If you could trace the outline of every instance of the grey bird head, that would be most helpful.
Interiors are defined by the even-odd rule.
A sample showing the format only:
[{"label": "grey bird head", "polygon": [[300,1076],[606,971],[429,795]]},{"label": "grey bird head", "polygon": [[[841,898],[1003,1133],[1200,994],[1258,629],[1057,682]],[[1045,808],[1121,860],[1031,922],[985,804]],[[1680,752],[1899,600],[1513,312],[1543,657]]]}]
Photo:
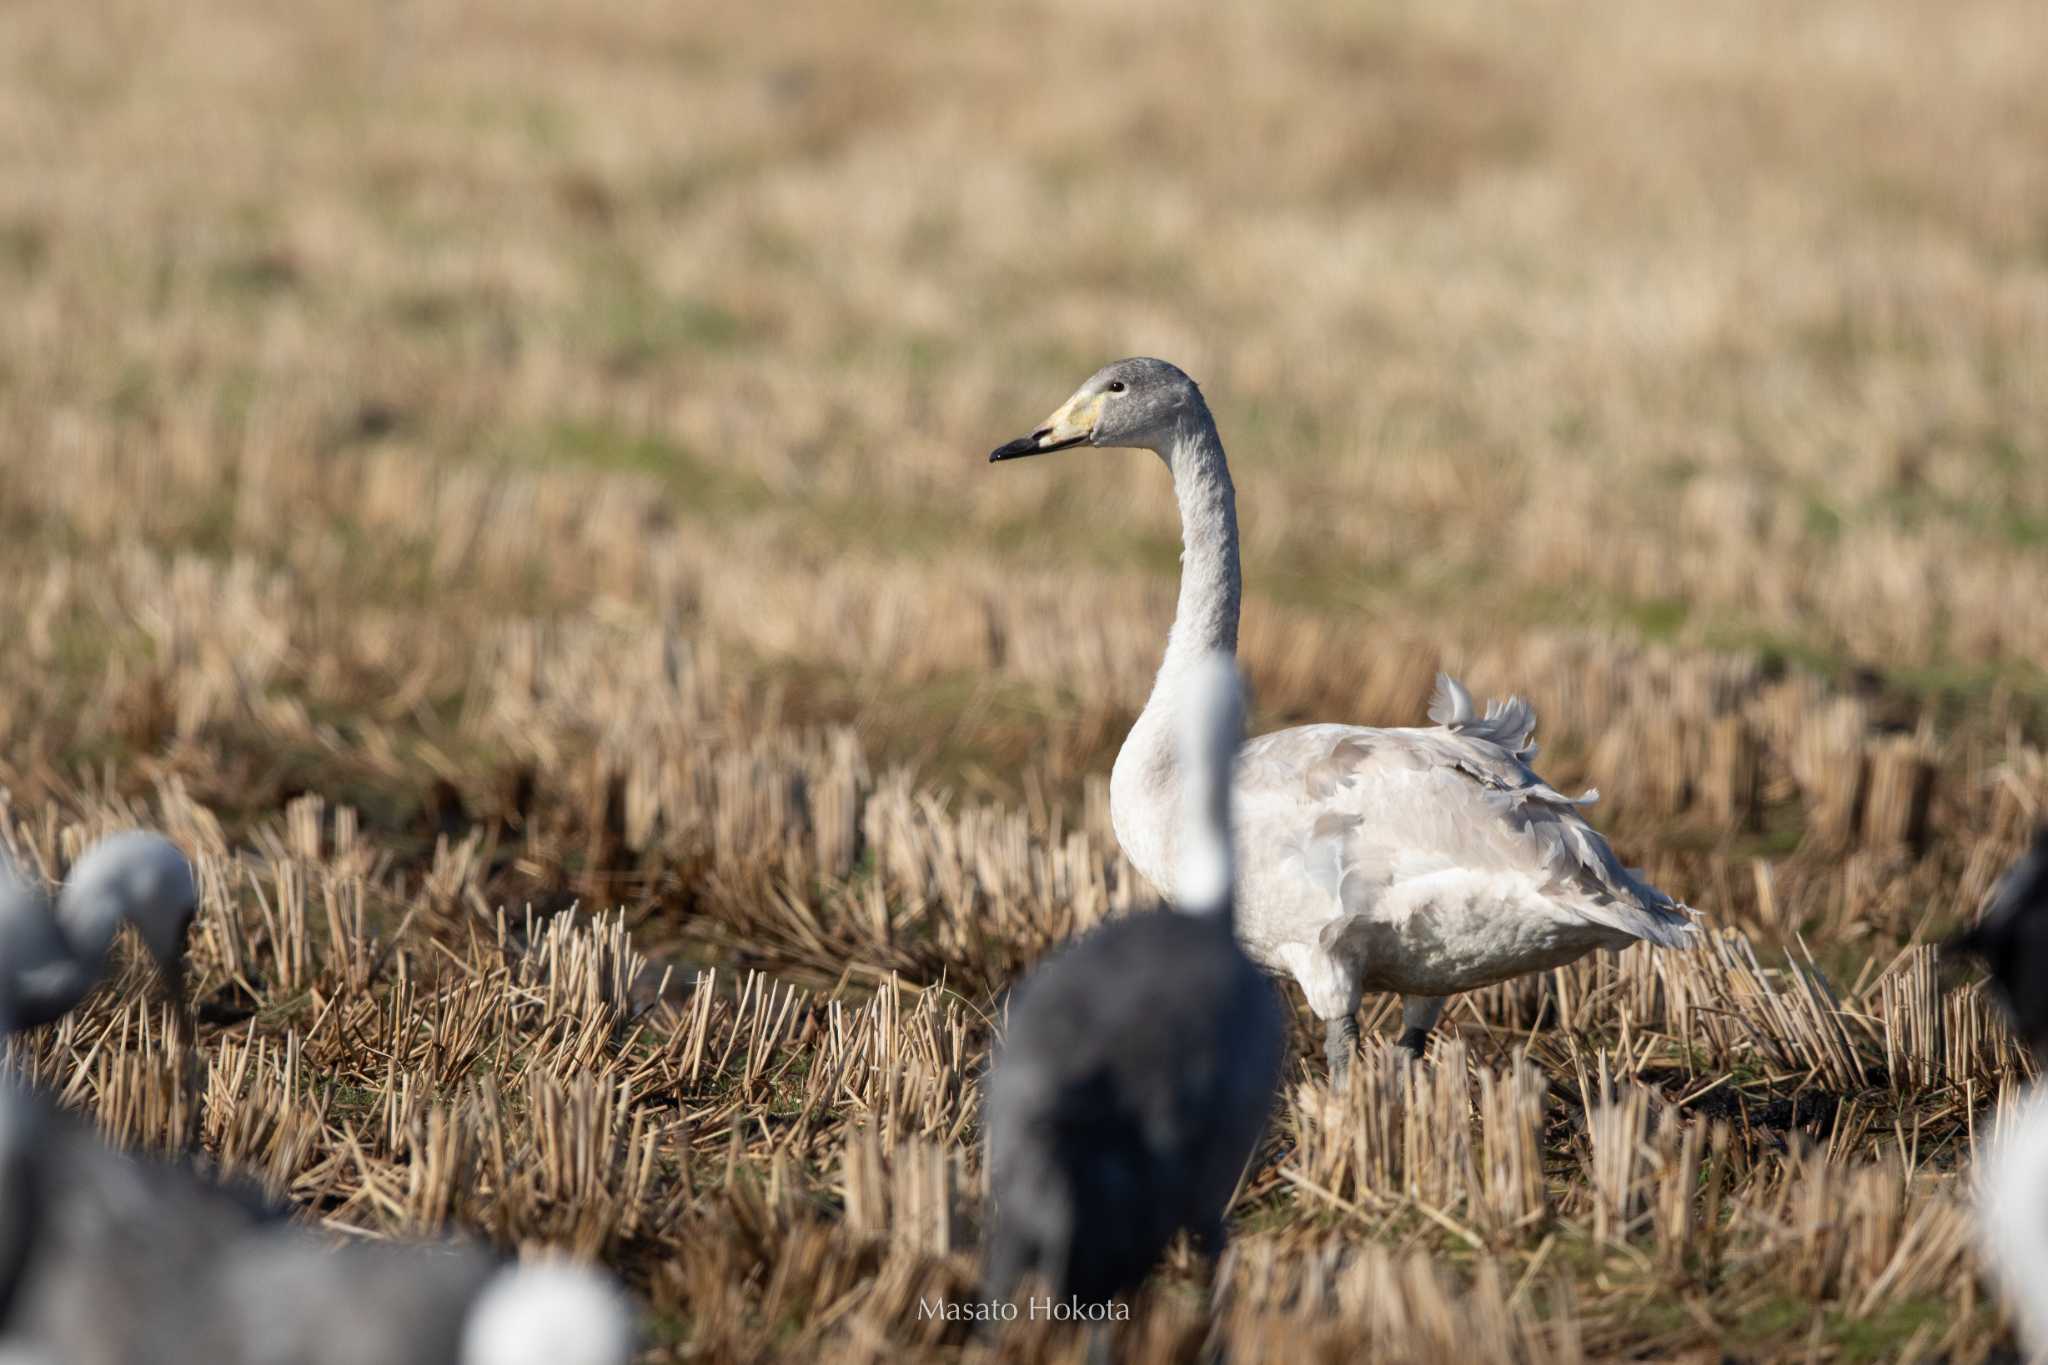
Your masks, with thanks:
[{"label": "grey bird head", "polygon": [[168,993],[181,1010],[184,1004],[184,952],[189,929],[198,907],[198,886],[190,862],[176,845],[161,835],[145,831],[125,831],[100,840],[74,864],[58,897],[57,917],[77,943],[96,945],[101,954],[122,922],[132,923],[159,969]]},{"label": "grey bird head", "polygon": [[1032,432],[993,450],[989,457],[992,462],[1020,458],[1083,445],[1148,449],[1164,453],[1185,421],[1207,410],[1195,381],[1171,363],[1152,358],[1136,357],[1116,361],[1091,376],[1066,402]]},{"label": "grey bird head", "polygon": [[2048,825],[2038,831],[2030,849],[2004,876],[1982,918],[1943,945],[1943,953],[1973,955],[1987,964],[1994,986],[2010,1011],[2016,1032],[2038,1061],[2048,1064]]}]

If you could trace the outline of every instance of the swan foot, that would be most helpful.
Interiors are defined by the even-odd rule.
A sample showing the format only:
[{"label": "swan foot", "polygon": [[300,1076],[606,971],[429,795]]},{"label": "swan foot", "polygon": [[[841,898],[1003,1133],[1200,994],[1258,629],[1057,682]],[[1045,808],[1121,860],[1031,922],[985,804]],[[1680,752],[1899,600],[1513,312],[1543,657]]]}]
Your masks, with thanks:
[{"label": "swan foot", "polygon": [[1333,1088],[1341,1088],[1345,1083],[1354,1053],[1359,1031],[1355,1014],[1347,1013],[1342,1016],[1328,1020],[1326,1024],[1325,1052],[1330,1071],[1330,1080]]},{"label": "swan foot", "polygon": [[1444,997],[1411,996],[1403,996],[1402,1031],[1398,1039],[1398,1047],[1407,1052],[1412,1060],[1419,1060],[1423,1054],[1428,1036],[1442,1014],[1446,1002]]}]

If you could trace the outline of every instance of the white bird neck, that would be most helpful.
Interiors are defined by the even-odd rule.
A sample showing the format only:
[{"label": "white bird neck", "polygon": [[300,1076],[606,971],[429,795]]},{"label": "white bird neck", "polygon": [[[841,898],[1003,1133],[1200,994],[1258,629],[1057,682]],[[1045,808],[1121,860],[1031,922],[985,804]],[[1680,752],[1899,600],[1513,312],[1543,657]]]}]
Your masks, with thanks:
[{"label": "white bird neck", "polygon": [[1217,431],[1205,407],[1190,413],[1160,454],[1170,469],[1181,514],[1184,549],[1176,615],[1150,698],[1119,752],[1111,778],[1111,821],[1127,857],[1164,897],[1173,899],[1173,864],[1184,778],[1177,758],[1175,718],[1182,706],[1185,682],[1214,651],[1235,656],[1242,587],[1234,488]]},{"label": "white bird neck", "polygon": [[1160,688],[1170,680],[1177,682],[1193,666],[1217,651],[1235,655],[1242,586],[1234,489],[1220,439],[1207,410],[1199,410],[1162,455],[1172,473],[1181,514],[1183,537],[1182,573],[1176,616],[1149,708],[1160,701]]}]

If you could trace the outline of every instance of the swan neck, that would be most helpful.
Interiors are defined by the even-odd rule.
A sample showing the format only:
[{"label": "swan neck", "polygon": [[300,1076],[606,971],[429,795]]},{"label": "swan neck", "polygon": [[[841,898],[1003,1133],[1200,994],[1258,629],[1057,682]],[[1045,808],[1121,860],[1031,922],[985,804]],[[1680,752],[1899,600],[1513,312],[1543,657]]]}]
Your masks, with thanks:
[{"label": "swan neck", "polygon": [[[1235,657],[1241,586],[1234,490],[1218,435],[1206,409],[1191,413],[1159,453],[1171,470],[1182,519],[1183,553],[1178,603],[1163,659],[1148,700],[1119,753],[1111,780],[1111,815],[1121,847],[1143,876],[1176,904],[1178,824],[1187,784],[1176,751],[1176,717],[1181,714],[1188,683],[1213,652]],[[1229,915],[1227,896],[1218,915]]]},{"label": "swan neck", "polygon": [[1178,604],[1159,681],[1164,686],[1216,651],[1235,656],[1242,587],[1234,488],[1219,438],[1208,412],[1200,411],[1187,420],[1164,455],[1172,473],[1182,521],[1183,553]]}]

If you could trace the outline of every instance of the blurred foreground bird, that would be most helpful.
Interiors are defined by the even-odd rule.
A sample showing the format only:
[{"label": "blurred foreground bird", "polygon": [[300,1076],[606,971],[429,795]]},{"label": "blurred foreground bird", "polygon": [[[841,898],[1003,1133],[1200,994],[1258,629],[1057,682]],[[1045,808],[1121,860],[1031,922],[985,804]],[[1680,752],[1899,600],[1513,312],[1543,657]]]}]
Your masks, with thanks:
[{"label": "blurred foreground bird", "polygon": [[602,1272],[561,1264],[510,1265],[476,1244],[353,1244],[338,1248],[286,1220],[288,1210],[235,1183],[215,1181],[183,1162],[116,1152],[86,1125],[20,1085],[0,1081],[0,1347],[71,1365],[467,1365],[626,1365],[636,1343],[632,1312],[625,1298]]},{"label": "blurred foreground bird", "polygon": [[[2048,1095],[2038,1081],[2021,1101],[2008,1129],[1989,1144],[1981,1159],[1978,1220],[1981,1246],[2032,1359],[2048,1355]],[[2005,875],[1981,921],[1952,939],[1945,950],[1981,957],[2014,1022],[2015,1032],[2030,1050],[2038,1068],[2048,1068],[2048,826],[2038,832],[2029,852]]]},{"label": "blurred foreground bird", "polygon": [[1986,964],[1993,987],[2012,1017],[2016,1035],[2039,1062],[2048,1059],[2048,825],[2037,832],[2030,848],[2002,878],[1980,920],[1944,944],[1944,953],[1972,955]]},{"label": "blurred foreground bird", "polygon": [[[1349,1067],[1363,990],[1396,991],[1404,996],[1402,1047],[1419,1054],[1449,995],[1570,962],[1593,950],[1642,942],[1689,947],[1694,931],[1687,910],[1625,866],[1580,812],[1598,793],[1567,797],[1534,774],[1534,711],[1518,697],[1478,712],[1458,682],[1440,674],[1427,727],[1387,728],[1318,723],[1259,736],[1244,745],[1236,766],[1237,930],[1248,952],[1269,970],[1294,975],[1324,1028],[1333,1079]],[[1102,368],[1033,432],[991,452],[993,462],[1082,446],[1152,449],[1167,464],[1180,507],[1184,544],[1178,607],[1152,694],[1115,760],[1110,787],[1111,820],[1126,856],[1169,902],[1183,899],[1173,854],[1176,813],[1194,786],[1171,738],[1201,660],[1212,650],[1235,656],[1242,585],[1234,488],[1211,412],[1193,380],[1160,359],[1132,358]]]},{"label": "blurred foreground bird", "polygon": [[182,1016],[184,1004],[184,950],[199,898],[191,863],[172,841],[149,831],[126,831],[102,839],[77,860],[52,906],[50,899],[0,855],[0,961],[9,978],[5,992],[11,1012],[0,1022],[5,1031],[33,1028],[62,1017],[88,995],[101,977],[113,938],[123,922],[134,925],[156,964],[166,991]]},{"label": "blurred foreground bird", "polygon": [[1226,1210],[1265,1129],[1283,1061],[1284,1021],[1272,985],[1233,938],[1229,771],[1241,734],[1243,698],[1229,656],[1217,653],[1190,671],[1182,702],[1180,763],[1188,778],[1180,825],[1170,848],[1178,866],[1176,905],[1111,920],[1046,961],[1014,990],[1007,1035],[990,1072],[984,1116],[995,1214],[985,1250],[985,1292],[991,1302],[1008,1302],[1032,1276],[1056,1299],[1100,1309],[1143,1282],[1176,1232],[1186,1229],[1211,1256],[1224,1251]]},{"label": "blurred foreground bird", "polygon": [[215,1268],[211,1284],[213,1339],[191,1357],[250,1365],[569,1365],[626,1365],[636,1345],[632,1310],[607,1274],[561,1261],[511,1265],[477,1245],[357,1244],[333,1249],[293,1227],[243,1241]]},{"label": "blurred foreground bird", "polygon": [[[635,1345],[632,1310],[607,1276],[567,1265],[508,1266],[481,1246],[362,1244],[336,1249],[288,1221],[289,1210],[236,1181],[215,1179],[185,1160],[116,1152],[87,1124],[13,1078],[0,1076],[0,1357],[74,1365],[625,1365]],[[58,1019],[98,981],[113,934],[124,920],[137,926],[176,1001],[183,1003],[182,952],[198,895],[189,864],[170,841],[138,831],[105,839],[77,861],[55,904],[0,857],[0,1022],[8,1032]]]},{"label": "blurred foreground bird", "polygon": [[119,1152],[106,1145],[87,1124],[11,1078],[0,1079],[0,1343],[35,1346],[52,1359],[70,1362],[164,1359],[194,1309],[207,1268],[234,1241],[282,1221],[287,1212],[244,1185],[216,1182],[181,1161]]}]

